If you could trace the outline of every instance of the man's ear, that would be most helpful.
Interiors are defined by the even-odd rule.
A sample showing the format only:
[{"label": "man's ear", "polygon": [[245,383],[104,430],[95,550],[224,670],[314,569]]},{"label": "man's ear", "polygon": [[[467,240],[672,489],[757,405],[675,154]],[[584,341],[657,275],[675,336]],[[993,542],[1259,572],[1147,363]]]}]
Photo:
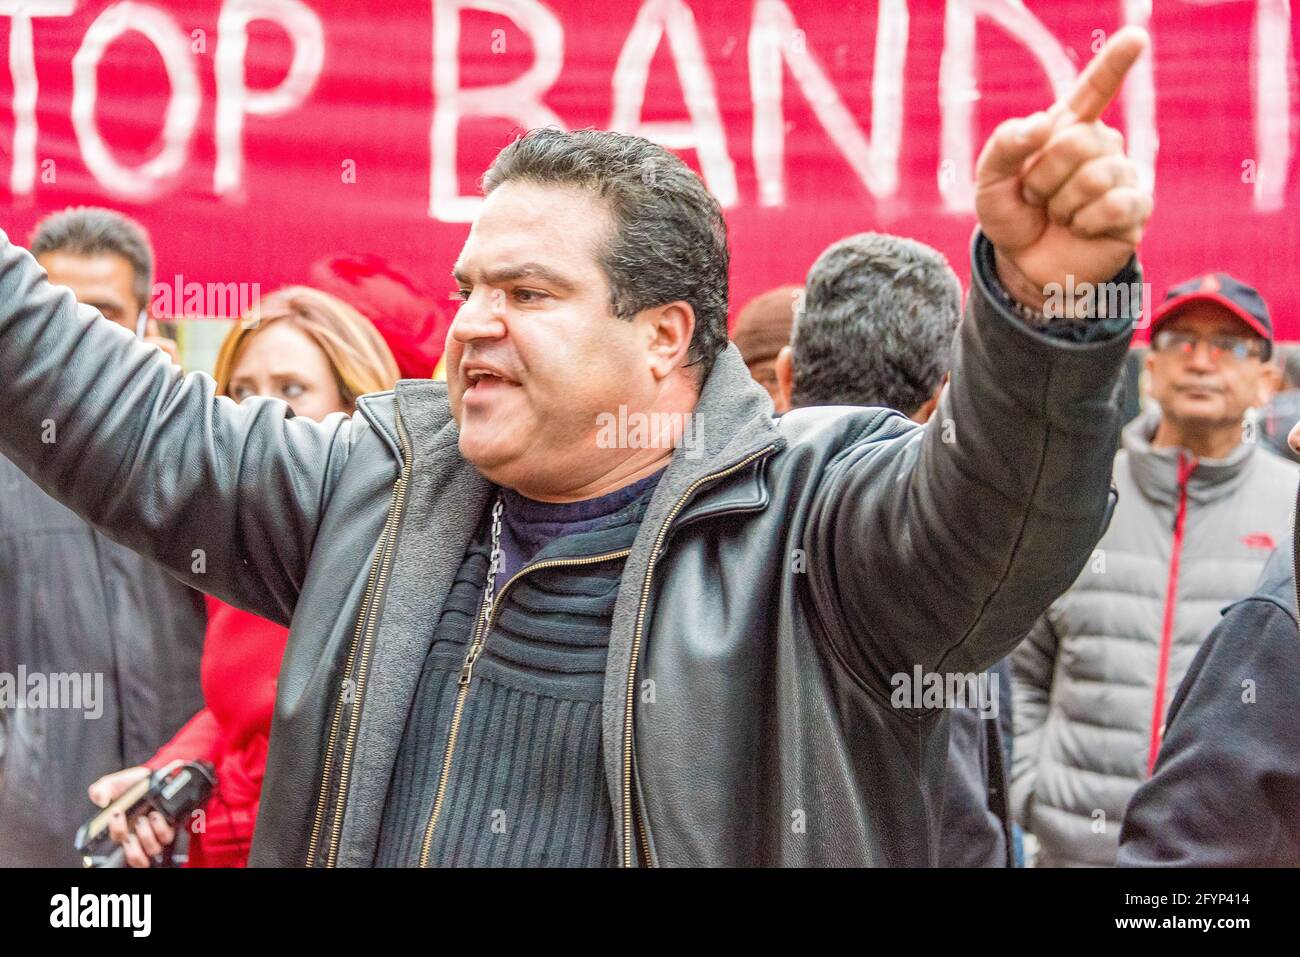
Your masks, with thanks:
[{"label": "man's ear", "polygon": [[779,350],[774,363],[774,369],[778,387],[778,392],[775,403],[777,413],[782,413],[790,411],[792,407],[793,381],[793,353],[791,345],[785,345]]},{"label": "man's ear", "polygon": [[652,307],[639,314],[638,319],[645,323],[649,340],[648,357],[652,374],[659,380],[664,379],[676,369],[685,365],[693,335],[696,318],[692,306],[684,301],[676,301],[662,306]]}]

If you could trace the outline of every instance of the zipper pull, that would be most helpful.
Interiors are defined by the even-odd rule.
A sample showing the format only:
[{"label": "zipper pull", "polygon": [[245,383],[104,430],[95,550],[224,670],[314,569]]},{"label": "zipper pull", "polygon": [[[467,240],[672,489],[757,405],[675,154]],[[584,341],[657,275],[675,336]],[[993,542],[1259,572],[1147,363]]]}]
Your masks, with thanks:
[{"label": "zipper pull", "polygon": [[469,684],[471,677],[474,664],[481,652],[481,648],[475,647],[470,649],[463,663],[458,680],[458,685],[462,687]]}]

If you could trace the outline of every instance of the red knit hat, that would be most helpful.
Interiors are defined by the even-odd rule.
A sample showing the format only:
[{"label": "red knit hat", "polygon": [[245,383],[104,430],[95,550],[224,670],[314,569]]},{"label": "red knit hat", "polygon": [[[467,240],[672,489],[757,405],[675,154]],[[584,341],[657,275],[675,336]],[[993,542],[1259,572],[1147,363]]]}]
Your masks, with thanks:
[{"label": "red knit hat", "polygon": [[355,308],[372,322],[390,347],[403,378],[430,378],[442,355],[450,322],[439,307],[436,298],[415,280],[382,257],[372,254],[340,254],[319,259],[310,269],[311,285],[339,298]]}]

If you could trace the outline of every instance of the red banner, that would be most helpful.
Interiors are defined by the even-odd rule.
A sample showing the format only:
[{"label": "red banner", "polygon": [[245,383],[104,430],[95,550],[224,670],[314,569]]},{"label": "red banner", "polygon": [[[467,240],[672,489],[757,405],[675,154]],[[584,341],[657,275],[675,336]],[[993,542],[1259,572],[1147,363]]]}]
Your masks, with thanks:
[{"label": "red banner", "polygon": [[903,233],[939,247],[965,276],[974,158],[995,123],[1049,105],[1109,32],[1128,21],[1148,27],[1154,43],[1105,119],[1121,129],[1157,201],[1142,255],[1154,292],[1198,272],[1223,269],[1258,287],[1268,300],[1281,338],[1300,339],[1297,212],[1295,27],[1287,0],[1080,0],[880,0],[876,3],[541,0],[171,0],[167,3],[0,0],[9,69],[0,70],[0,181],[11,202],[1,226],[21,241],[42,213],[78,202],[116,206],[141,220],[154,235],[161,285],[257,283],[262,290],[306,279],[309,264],[330,253],[374,252],[418,276],[441,295],[476,206],[476,181],[498,148],[529,126],[602,127],[639,132],[682,152],[727,207],[733,246],[732,313],[757,292],[801,278],[820,249],[848,233],[872,229]]}]

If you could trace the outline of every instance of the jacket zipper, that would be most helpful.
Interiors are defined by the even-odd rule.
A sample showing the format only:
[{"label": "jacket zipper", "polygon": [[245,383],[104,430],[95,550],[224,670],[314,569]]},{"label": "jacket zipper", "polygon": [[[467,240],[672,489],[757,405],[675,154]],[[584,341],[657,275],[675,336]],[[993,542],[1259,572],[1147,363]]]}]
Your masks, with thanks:
[{"label": "jacket zipper", "polygon": [[[382,598],[390,568],[412,464],[404,423],[399,410],[395,417],[403,465],[391,498],[389,510],[372,563],[345,668],[343,681],[332,717],[318,799],[306,859],[307,867],[315,861],[325,817],[329,783],[332,777],[334,753],[345,708],[351,705],[347,740],[339,771],[339,792],[331,825],[325,867],[335,866],[361,703],[377,618],[375,612]],[[352,680],[355,666],[356,680]]]},{"label": "jacket zipper", "polygon": [[458,677],[458,688],[433,805],[424,833],[418,867],[427,867],[434,832],[444,801],[451,771],[456,743],[465,705],[469,695],[473,666],[480,656],[502,600],[515,581],[529,573],[548,568],[594,564],[614,559],[627,557],[631,552],[630,548],[593,556],[546,560],[521,569],[507,581],[493,599],[490,613],[485,599],[480,606],[477,624]]},{"label": "jacket zipper", "polygon": [[773,452],[777,446],[769,445],[725,469],[698,479],[689,486],[675,504],[660,528],[652,548],[643,584],[631,650],[627,677],[623,734],[622,800],[623,859],[621,863],[623,867],[633,867],[632,843],[636,842],[641,852],[641,859],[648,868],[656,865],[650,852],[643,809],[634,805],[632,794],[633,772],[633,715],[635,696],[635,680],[643,637],[644,624],[655,567],[669,528],[688,500],[704,484],[726,477]]},{"label": "jacket zipper", "polygon": [[1188,482],[1197,465],[1197,459],[1180,451],[1177,476],[1179,496],[1173,531],[1173,540],[1163,619],[1147,767],[1148,777],[1153,772],[1163,734],[1163,718],[1176,609],[1178,577],[1183,544],[1186,518]]}]

